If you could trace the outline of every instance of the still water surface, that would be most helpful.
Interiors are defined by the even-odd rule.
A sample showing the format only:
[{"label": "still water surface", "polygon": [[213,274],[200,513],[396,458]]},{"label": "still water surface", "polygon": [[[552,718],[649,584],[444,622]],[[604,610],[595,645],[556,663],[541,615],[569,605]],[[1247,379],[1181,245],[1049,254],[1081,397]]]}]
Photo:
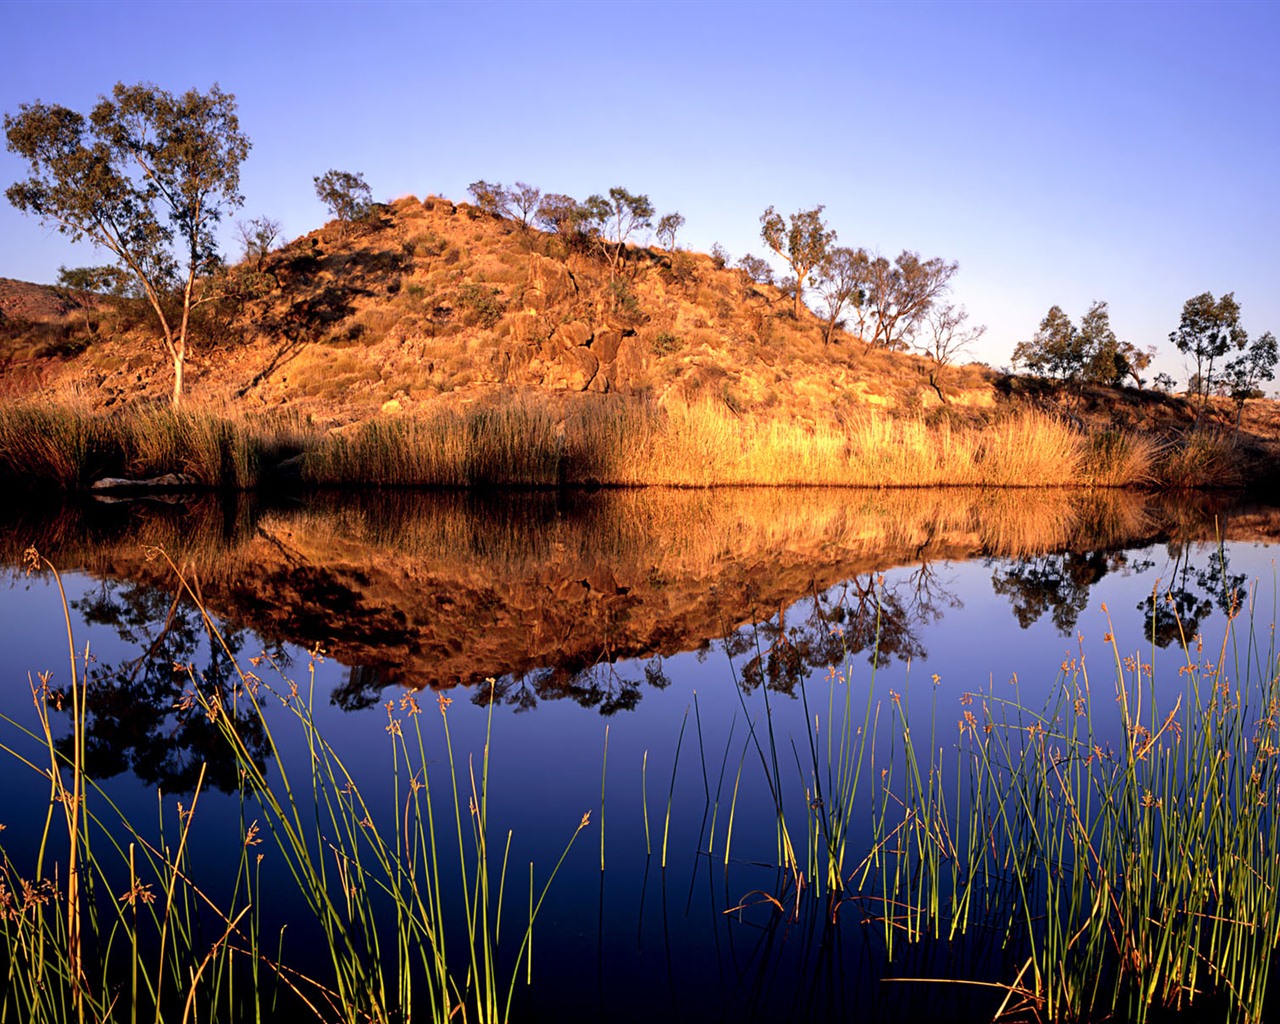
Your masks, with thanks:
[{"label": "still water surface", "polygon": [[[61,604],[51,577],[22,572],[22,551],[32,545],[63,571],[77,651],[91,658],[89,767],[129,815],[144,819],[191,790],[204,762],[212,792],[203,797],[196,864],[213,887],[229,859],[218,838],[233,832],[235,772],[207,720],[180,707],[190,665],[209,687],[231,687],[235,673],[177,582],[175,566],[220,626],[233,656],[315,692],[318,722],[355,776],[373,781],[388,772],[388,714],[402,720],[406,692],[434,710],[434,693],[448,693],[455,749],[479,753],[492,702],[491,822],[512,838],[512,863],[549,869],[585,811],[593,821],[575,844],[535,931],[533,988],[519,992],[519,1019],[887,1019],[927,1012],[943,1020],[988,1018],[999,998],[971,987],[883,983],[884,977],[1003,979],[999,948],[924,943],[888,959],[866,907],[842,907],[834,928],[816,903],[782,914],[762,894],[781,894],[772,801],[760,763],[743,755],[748,727],[771,728],[802,794],[798,753],[834,684],[883,709],[896,693],[935,748],[953,749],[966,694],[997,690],[1036,706],[1065,662],[1083,658],[1103,687],[1114,686],[1115,649],[1155,662],[1157,678],[1186,662],[1181,640],[1220,643],[1233,599],[1253,608],[1264,633],[1274,619],[1273,539],[1280,535],[1280,509],[1237,501],[1042,492],[821,492],[747,490],[504,495],[319,495],[283,503],[137,502],[35,511],[2,524],[0,550],[10,568],[0,594],[0,713],[31,721],[30,680],[47,671],[56,687],[70,675]],[[11,758],[1,765],[6,849],[19,859],[48,802],[29,770]],[[729,864],[725,866],[725,809],[734,783],[740,785]],[[296,919],[284,877],[268,918]],[[284,736],[281,758],[306,758],[299,737]],[[305,959],[309,943],[300,927],[291,948]],[[659,852],[671,798],[666,870]]]}]

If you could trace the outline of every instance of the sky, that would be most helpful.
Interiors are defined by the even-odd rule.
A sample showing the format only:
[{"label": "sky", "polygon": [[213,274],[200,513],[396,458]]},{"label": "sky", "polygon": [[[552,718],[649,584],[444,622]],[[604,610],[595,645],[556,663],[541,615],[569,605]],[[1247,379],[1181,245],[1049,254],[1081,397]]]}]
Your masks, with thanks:
[{"label": "sky", "polygon": [[[650,196],[659,213],[683,213],[682,247],[766,256],[758,219],[768,205],[788,214],[820,204],[840,243],[895,256],[904,249],[959,262],[952,295],[989,332],[968,355],[1001,368],[1055,303],[1078,321],[1093,301],[1106,301],[1120,339],[1158,350],[1154,367],[1186,383],[1184,362],[1168,340],[1188,297],[1234,291],[1251,335],[1280,328],[1280,60],[1280,3],[748,3],[744,2],[538,3],[10,2],[0,3],[6,54],[0,65],[0,112],[37,100],[86,111],[117,82],[151,82],[174,92],[219,86],[237,97],[241,124],[254,146],[242,169],[243,217],[270,215],[293,238],[327,219],[311,181],[330,168],[362,173],[379,200],[432,193],[463,201],[473,181],[524,182],[580,198],[616,185]],[[50,283],[61,266],[104,262],[106,254],[75,245],[0,200],[0,276]],[[23,162],[0,151],[0,190],[27,174]]]}]

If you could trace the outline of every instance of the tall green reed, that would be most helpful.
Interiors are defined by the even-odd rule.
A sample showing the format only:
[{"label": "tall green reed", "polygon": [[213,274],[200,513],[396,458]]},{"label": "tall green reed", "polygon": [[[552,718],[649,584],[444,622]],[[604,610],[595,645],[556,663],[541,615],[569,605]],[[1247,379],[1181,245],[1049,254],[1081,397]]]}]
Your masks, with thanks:
[{"label": "tall green reed", "polygon": [[[1220,647],[1210,650],[1199,637],[1185,638],[1177,678],[1156,680],[1155,653],[1122,655],[1113,630],[1108,628],[1111,682],[1098,686],[1082,654],[1064,662],[1044,701],[1029,702],[1017,681],[1007,694],[990,689],[962,696],[957,732],[941,735],[937,676],[931,679],[928,714],[913,718],[907,689],[876,696],[877,652],[873,652],[863,700],[854,701],[855,676],[850,658],[826,673],[825,717],[813,714],[809,691],[824,684],[803,678],[796,688],[806,722],[798,742],[779,735],[767,683],[760,687],[760,713],[749,707],[737,669],[732,670],[748,722],[748,738],[735,748],[740,764],[757,760],[777,830],[780,889],[764,900],[793,915],[802,900],[823,898],[833,916],[855,912],[880,935],[890,962],[915,943],[996,940],[1000,958],[1018,965],[1004,980],[961,978],[918,979],[991,985],[1005,995],[999,1013],[1055,1022],[1113,1017],[1144,1022],[1156,1011],[1182,1011],[1211,997],[1230,1020],[1259,1021],[1280,933],[1275,894],[1280,888],[1280,668],[1272,629],[1258,624],[1254,597],[1234,601]],[[741,779],[741,766],[729,810],[733,821]]]},{"label": "tall green reed", "polygon": [[[171,821],[163,799],[158,835],[132,823],[85,770],[83,754],[89,699],[86,650],[78,660],[64,598],[72,670],[70,743],[59,742],[50,713],[64,698],[45,676],[33,688],[37,727],[5,717],[16,739],[0,748],[49,782],[48,810],[32,869],[0,857],[0,1021],[266,1020],[282,1014],[345,1022],[412,1020],[500,1022],[508,1020],[520,976],[530,979],[533,926],[574,841],[590,822],[584,813],[551,871],[538,881],[530,863],[526,920],[511,925],[506,908],[512,834],[494,842],[489,817],[489,777],[493,707],[490,703],[479,761],[456,753],[443,694],[438,700],[440,736],[429,739],[414,694],[386,706],[392,804],[370,798],[317,725],[314,712],[316,652],[309,665],[309,684],[303,689],[280,672],[282,685],[269,686],[253,668],[236,667],[240,684],[229,693],[205,691],[189,666],[184,709],[207,715],[236,758],[240,777],[240,848],[230,895],[206,891],[194,874],[190,848],[205,774]],[[321,934],[329,964],[303,972],[285,963],[283,932],[272,950],[261,930],[261,845],[270,839]],[[281,728],[299,728],[309,762],[300,769],[281,757]],[[176,585],[200,608],[209,637],[234,662],[231,651],[195,594],[175,568]],[[275,764],[274,779],[251,751],[244,730],[260,726]],[[433,800],[432,751],[444,751],[443,766]],[[64,820],[65,840],[54,842],[58,816]]]}]

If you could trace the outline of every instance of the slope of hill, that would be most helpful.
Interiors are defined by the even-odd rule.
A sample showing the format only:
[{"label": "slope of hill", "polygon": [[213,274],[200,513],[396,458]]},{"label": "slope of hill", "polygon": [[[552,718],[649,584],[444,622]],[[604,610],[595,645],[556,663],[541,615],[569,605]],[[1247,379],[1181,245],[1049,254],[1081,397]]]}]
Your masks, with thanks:
[{"label": "slope of hill", "polygon": [[[471,206],[433,197],[397,200],[360,225],[329,224],[264,257],[257,265],[240,264],[217,287],[232,296],[203,309],[187,375],[193,402],[287,405],[325,421],[346,422],[381,411],[402,412],[442,399],[464,402],[496,389],[534,389],[566,396],[581,392],[618,393],[661,400],[674,393],[686,399],[713,397],[739,413],[770,409],[814,421],[839,417],[860,408],[920,410],[944,403],[930,379],[931,363],[912,355],[869,351],[841,331],[827,347],[817,317],[794,318],[785,293],[701,254],[629,247],[616,275],[592,252],[571,251],[564,238],[481,213]],[[10,327],[5,359],[8,369],[39,380],[42,391],[74,390],[93,402],[164,397],[169,367],[144,311],[125,301],[99,311],[93,335],[63,300],[39,308],[28,300],[21,314],[28,320],[57,320],[71,343],[65,352],[27,343]],[[948,403],[959,408],[991,408],[995,402],[990,370],[967,367],[945,370],[939,383]]]},{"label": "slope of hill", "polygon": [[[207,283],[207,301],[198,307],[187,374],[189,406],[242,416],[281,410],[313,429],[428,418],[447,412],[531,402],[563,434],[576,410],[622,409],[630,416],[695,405],[744,424],[785,423],[791,431],[821,431],[838,448],[850,425],[888,417],[938,427],[989,423],[1008,411],[1032,408],[1090,429],[1095,438],[1119,428],[1147,435],[1152,452],[1184,446],[1196,413],[1185,399],[1154,392],[1104,388],[1077,390],[1001,375],[982,365],[940,367],[920,355],[874,349],[839,329],[827,345],[823,323],[806,309],[796,318],[789,294],[705,254],[628,246],[616,261],[584,239],[545,232],[438,197],[406,198],[378,207],[356,225],[333,222],[276,250],[239,263]],[[80,296],[21,282],[0,281],[0,395],[92,409],[159,406],[170,392],[172,371],[145,304],[138,299]],[[1189,479],[1235,481],[1277,474],[1280,422],[1274,401],[1250,401],[1237,434],[1232,406],[1214,410],[1232,449],[1230,472],[1219,473],[1221,443],[1204,463],[1196,452]]]}]

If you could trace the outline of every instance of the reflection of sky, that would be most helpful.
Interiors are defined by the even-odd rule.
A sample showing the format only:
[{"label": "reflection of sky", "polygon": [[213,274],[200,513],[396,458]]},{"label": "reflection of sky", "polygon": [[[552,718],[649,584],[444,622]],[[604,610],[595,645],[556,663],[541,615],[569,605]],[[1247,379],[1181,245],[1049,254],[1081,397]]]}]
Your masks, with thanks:
[{"label": "reflection of sky", "polygon": [[[645,688],[636,709],[604,718],[567,700],[545,701],[528,714],[503,706],[494,711],[491,819],[496,836],[512,829],[518,907],[527,897],[527,862],[533,858],[541,881],[584,812],[591,812],[592,826],[579,837],[538,932],[534,1003],[565,1006],[569,1017],[591,1013],[602,989],[640,1014],[664,1007],[674,990],[691,1014],[702,998],[710,1009],[728,997],[714,983],[699,988],[694,979],[717,974],[732,989],[732,964],[749,960],[757,933],[719,913],[752,887],[772,885],[775,877],[746,863],[774,860],[775,842],[758,752],[746,746],[748,714],[765,740],[765,694],[759,690],[744,698],[737,692],[721,642],[701,657],[692,652],[663,659],[669,688]],[[1176,563],[1163,547],[1140,552],[1153,566],[1141,572],[1110,571],[1093,587],[1073,633],[1064,637],[1047,615],[1021,630],[1010,613],[1009,599],[992,591],[992,575],[1010,563],[977,561],[936,566],[938,579],[953,600],[939,621],[920,625],[919,638],[927,654],[910,664],[894,660],[875,671],[874,692],[887,722],[890,689],[908,697],[916,738],[926,733],[932,701],[937,699],[936,738],[951,771],[963,692],[989,690],[1012,697],[1015,675],[1024,705],[1040,706],[1057,678],[1061,661],[1085,656],[1099,715],[1114,723],[1115,656],[1103,636],[1114,627],[1119,653],[1153,657],[1138,610],[1157,578],[1168,579]],[[0,594],[4,663],[0,713],[31,722],[27,673],[52,669],[55,686],[66,681],[66,648],[57,593],[48,578],[15,579]],[[380,813],[390,815],[382,787],[389,759],[384,708],[342,713],[322,696],[316,705],[321,732],[335,743],[354,777],[367,780]],[[10,761],[0,769],[6,796],[0,816],[11,852],[21,843],[25,824],[41,822],[48,792],[28,769]],[[790,807],[799,811],[798,758],[803,764],[808,741],[802,701],[770,693],[768,700]],[[1225,546],[1231,570],[1257,586],[1258,636],[1265,644],[1274,615],[1273,548],[1234,542]],[[194,846],[197,868],[217,874],[226,857],[213,840],[234,821],[234,799],[211,791],[200,798],[204,841]],[[461,766],[482,746],[486,714],[457,689],[448,715]],[[76,644],[107,664],[131,653],[109,627],[76,625]],[[118,778],[108,788],[139,821],[155,820],[156,795]],[[865,651],[848,660],[854,714],[860,719],[873,672]],[[671,867],[664,878],[657,868],[673,764],[684,722],[669,843]],[[721,869],[728,805],[741,761],[742,778],[734,829],[733,870],[727,882]],[[438,710],[432,694],[419,694],[437,779],[443,769]],[[724,771],[713,857],[695,858],[692,851],[707,848],[704,785],[714,797]],[[1166,695],[1177,683],[1180,650],[1156,651],[1156,691]],[[808,683],[809,711],[826,719],[827,674],[818,668]],[[646,754],[650,840],[655,851],[645,880],[641,765]],[[607,727],[604,889],[599,876],[601,767]],[[323,696],[347,677],[345,667],[327,661],[317,667],[317,691]],[[1223,616],[1216,610],[1202,626],[1207,645],[1215,652],[1224,634]],[[72,600],[99,588],[98,582],[72,575],[65,582]],[[593,965],[595,977],[557,975],[555,962]],[[286,757],[300,770],[298,734],[284,729]],[[913,570],[907,567],[885,573],[888,588],[903,585]],[[1204,567],[1215,548],[1200,544],[1191,552],[1191,564]],[[307,657],[297,653],[293,679],[306,687]],[[804,621],[804,603],[787,611],[789,625]],[[617,666],[628,677],[643,677],[642,663]],[[277,707],[271,719],[280,725],[286,717]]]}]

